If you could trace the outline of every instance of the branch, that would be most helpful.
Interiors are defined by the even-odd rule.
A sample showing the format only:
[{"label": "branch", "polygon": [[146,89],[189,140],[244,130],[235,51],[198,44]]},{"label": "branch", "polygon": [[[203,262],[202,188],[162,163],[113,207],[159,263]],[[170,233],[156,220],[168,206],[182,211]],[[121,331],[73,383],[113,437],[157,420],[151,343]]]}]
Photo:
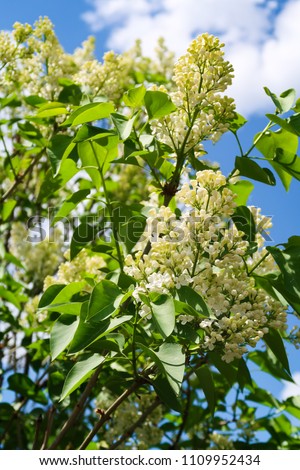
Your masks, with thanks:
[{"label": "branch", "polygon": [[110,446],[109,450],[113,450],[120,446],[121,444],[130,438],[136,429],[137,428],[141,426],[147,417],[149,415],[153,412],[155,408],[162,404],[162,403],[158,395],[152,403],[142,414],[139,419],[130,426],[117,441]]},{"label": "branch", "polygon": [[16,176],[16,178],[14,182],[10,188],[4,193],[0,199],[0,203],[2,203],[12,194],[19,184],[23,182],[25,178],[30,172],[42,156],[44,153],[45,149],[42,149],[36,156],[32,161],[30,164],[22,174]]},{"label": "branch", "polygon": [[100,429],[109,419],[112,414],[126,399],[128,397],[136,391],[142,384],[147,383],[146,377],[140,376],[134,381],[132,385],[119,396],[106,411],[102,412],[100,420],[95,424],[93,428],[88,435],[84,440],[80,446],[78,450],[84,450],[89,444]]},{"label": "branch", "polygon": [[41,449],[42,450],[46,449],[49,437],[51,433],[53,422],[54,415],[56,410],[54,406],[53,406],[48,410],[48,414],[47,425]]},{"label": "branch", "polygon": [[172,444],[169,449],[172,450],[176,450],[179,443],[188,419],[189,415],[189,410],[191,402],[191,391],[189,381],[187,378],[187,396],[186,405],[183,414],[182,418],[182,422],[180,426],[177,434]]},{"label": "branch", "polygon": [[82,395],[76,405],[68,419],[63,426],[53,443],[49,446],[49,450],[56,449],[58,445],[68,431],[74,424],[77,420],[79,416],[84,409],[86,401],[90,394],[98,378],[100,372],[102,368],[102,363],[96,370],[89,380]]},{"label": "branch", "polygon": [[35,429],[34,442],[33,440],[32,450],[37,450],[38,448],[38,442],[40,434],[41,427],[42,421],[42,415],[40,414],[37,419],[36,422]]}]

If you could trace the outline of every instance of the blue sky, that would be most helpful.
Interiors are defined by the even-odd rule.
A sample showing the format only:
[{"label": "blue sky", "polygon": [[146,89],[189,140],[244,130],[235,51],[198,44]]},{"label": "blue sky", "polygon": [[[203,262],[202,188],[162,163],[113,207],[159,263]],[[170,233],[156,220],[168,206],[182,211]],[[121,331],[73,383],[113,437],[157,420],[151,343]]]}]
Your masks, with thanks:
[{"label": "blue sky", "polygon": [[[119,0],[10,0],[1,2],[0,29],[10,30],[15,21],[32,23],[40,16],[49,16],[55,26],[56,32],[63,46],[68,52],[72,52],[89,35],[95,35],[97,40],[97,52],[99,60],[106,49],[121,51],[132,46],[136,38],[142,38],[145,52],[151,55],[158,36],[164,36],[169,47],[178,55],[184,51],[192,37],[206,31],[216,34],[225,42],[227,58],[232,62],[235,70],[234,84],[228,93],[236,99],[237,111],[246,116],[250,121],[241,132],[241,139],[247,149],[255,133],[263,129],[266,123],[265,112],[273,112],[272,102],[263,93],[263,86],[267,86],[277,94],[293,86],[300,97],[300,0]],[[287,194],[279,181],[276,188],[257,183],[248,203],[262,207],[262,213],[273,217],[273,229],[271,234],[274,244],[286,241],[288,237],[294,234],[300,235],[299,199],[300,193],[300,182],[293,181],[290,190]],[[232,169],[234,158],[238,151],[232,136],[227,135],[217,145],[210,149],[211,159],[221,162],[223,171],[227,173]],[[293,370],[298,370],[297,356],[294,350],[292,357]]]}]

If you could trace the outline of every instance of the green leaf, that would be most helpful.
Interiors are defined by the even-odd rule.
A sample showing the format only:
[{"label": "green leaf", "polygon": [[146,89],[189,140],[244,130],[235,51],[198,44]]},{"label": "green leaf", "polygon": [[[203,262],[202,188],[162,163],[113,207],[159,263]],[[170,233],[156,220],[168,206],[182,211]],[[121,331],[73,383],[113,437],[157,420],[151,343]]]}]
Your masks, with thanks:
[{"label": "green leaf", "polygon": [[247,400],[249,400],[271,408],[280,408],[280,403],[269,391],[262,389],[258,387],[254,384],[252,388],[254,390],[247,396]]},{"label": "green leaf", "polygon": [[170,96],[166,93],[159,91],[147,91],[144,96],[144,100],[149,119],[153,119],[163,117],[170,114],[177,109],[171,100]]},{"label": "green leaf", "polygon": [[146,217],[140,213],[142,206],[135,204],[130,205],[126,204],[120,204],[114,208],[112,217],[112,221],[118,233],[120,241],[125,245],[128,254],[131,252],[133,248],[140,239],[144,232],[145,227],[146,223]]},{"label": "green leaf", "polygon": [[191,306],[196,312],[202,316],[206,317],[210,317],[211,313],[207,305],[201,296],[190,287],[188,286],[183,286],[178,290],[178,294],[179,300]]},{"label": "green leaf", "polygon": [[[157,164],[157,168],[162,175],[163,175],[166,180],[170,179],[174,172],[175,167],[174,166],[172,163],[166,160],[164,160],[161,165]],[[146,158],[145,159],[146,161]]]},{"label": "green leaf", "polygon": [[270,162],[271,166],[272,166],[278,175],[286,191],[288,191],[293,177],[291,176],[293,175],[289,174],[281,164],[276,162],[275,160],[271,161]]},{"label": "green leaf", "polygon": [[51,304],[58,294],[66,285],[62,284],[56,284],[48,287],[40,299],[38,306],[38,308],[42,308],[47,306],[47,305]]},{"label": "green leaf", "polygon": [[94,126],[88,124],[84,124],[79,128],[73,141],[74,142],[76,143],[89,140],[100,140],[105,137],[111,136],[115,136],[116,134],[110,130]]},{"label": "green leaf", "polygon": [[81,320],[74,337],[70,345],[69,349],[69,353],[73,354],[85,349],[95,341],[105,335],[106,335],[117,328],[122,324],[131,320],[132,320],[132,315],[124,315],[121,317],[115,318],[110,320],[108,319],[98,323],[92,321],[86,322],[83,320]]},{"label": "green leaf", "polygon": [[[192,346],[195,345],[199,345],[202,339],[203,335],[203,330],[195,328],[195,326],[193,323],[189,323],[183,324],[179,322],[176,324],[176,328],[175,331],[178,339],[181,344],[189,345],[188,346],[190,350],[192,350]],[[193,313],[191,313],[197,316],[196,312],[192,309]],[[182,314],[187,314],[187,312],[183,310]],[[174,303],[176,302],[175,300]],[[182,304],[185,305],[187,304]]]},{"label": "green leaf", "polygon": [[183,378],[185,367],[185,356],[180,345],[173,343],[163,343],[160,348],[158,352],[155,352],[151,349],[140,343],[136,343],[155,363],[163,374],[164,374],[177,397],[179,395]]},{"label": "green leaf", "polygon": [[58,97],[59,101],[65,103],[72,104],[79,107],[82,96],[81,88],[70,80],[64,79],[59,79],[59,84],[64,87],[63,88]]},{"label": "green leaf", "polygon": [[80,107],[74,111],[62,125],[63,126],[70,126],[68,125],[74,126],[85,123],[93,121],[102,120],[100,119],[109,118],[110,114],[114,112],[114,107],[113,103],[107,102],[96,102],[94,103],[90,103]]},{"label": "green leaf", "polygon": [[44,138],[40,130],[32,124],[27,121],[23,123],[18,123],[18,126],[20,130],[19,133],[24,139],[41,147],[46,147],[48,144],[47,140]]},{"label": "green leaf", "polygon": [[248,358],[253,362],[258,365],[260,369],[270,375],[279,380],[285,380],[290,382],[294,382],[293,379],[286,369],[282,367],[281,362],[279,362],[275,355],[274,355],[270,349],[264,351],[254,351],[248,354]]},{"label": "green leaf", "polygon": [[232,219],[238,230],[244,232],[247,240],[250,243],[255,241],[256,231],[256,226],[254,218],[252,213],[247,206],[237,206],[234,213],[232,216]]},{"label": "green leaf", "polygon": [[20,373],[16,373],[9,376],[8,381],[8,389],[13,391],[19,394],[23,397],[28,398],[36,402],[46,405],[48,401],[45,395],[42,390],[38,389],[35,383],[27,376]]},{"label": "green leaf", "polygon": [[56,134],[50,141],[50,147],[46,150],[49,157],[52,168],[53,174],[55,176],[57,175],[60,168],[61,161],[64,155],[66,150],[69,146],[72,141],[72,137],[62,134]]},{"label": "green leaf", "polygon": [[10,422],[13,417],[15,413],[13,406],[8,403],[0,403],[0,411],[1,421]]},{"label": "green leaf", "polygon": [[273,161],[274,162],[284,171],[290,175],[290,176],[296,178],[294,179],[300,180],[300,158],[296,155],[280,148],[278,148],[276,152],[276,155]]},{"label": "green leaf", "polygon": [[22,308],[19,300],[17,296],[12,292],[11,292],[4,287],[5,286],[0,285],[0,297],[13,305],[18,309]]},{"label": "green leaf", "polygon": [[68,114],[68,111],[64,104],[59,102],[49,102],[39,107],[39,109],[37,113],[37,117],[41,118],[45,118],[52,117],[64,114]]},{"label": "green leaf", "polygon": [[264,335],[263,339],[276,357],[289,374],[291,375],[291,372],[289,367],[289,363],[285,348],[281,337],[278,331],[274,329],[270,328],[268,333]]},{"label": "green leaf", "polygon": [[175,308],[176,315],[191,315],[196,317],[201,317],[197,311],[189,304],[178,300],[177,299],[173,299],[174,304]]},{"label": "green leaf", "polygon": [[143,104],[146,91],[146,89],[143,84],[134,88],[133,88],[124,93],[123,98],[124,104],[130,107],[139,107]]},{"label": "green leaf", "polygon": [[275,289],[274,283],[278,283],[278,275],[273,273],[268,274],[263,276],[252,273],[251,276],[255,279],[255,283],[256,287],[263,289],[270,295],[275,299],[281,302],[284,306],[288,306],[288,303],[276,288]]},{"label": "green leaf", "polygon": [[76,282],[72,282],[68,285],[60,284],[56,284],[51,286],[45,291],[40,300],[38,307],[43,308],[47,307],[53,304],[57,304],[67,302],[71,300],[74,295],[82,292],[86,284],[85,281],[78,281]]},{"label": "green leaf", "polygon": [[251,182],[244,180],[240,180],[242,181],[238,181],[234,184],[230,184],[228,185],[229,189],[237,195],[236,199],[235,197],[235,202],[237,206],[242,206],[246,205],[249,197],[254,188],[254,186]]},{"label": "green leaf", "polygon": [[37,198],[37,202],[41,202],[44,198],[48,201],[50,196],[54,194],[64,186],[79,170],[77,167],[75,162],[71,159],[67,159],[61,162],[60,170],[54,178],[52,173],[52,169],[49,169],[46,174],[44,180],[42,184]]},{"label": "green leaf", "polygon": [[228,364],[222,360],[220,356],[217,352],[211,351],[208,354],[208,358],[210,363],[214,365],[219,371],[222,376],[227,380],[230,385],[232,385],[236,382],[237,378],[237,371],[236,367],[232,364]]},{"label": "green leaf", "polygon": [[293,432],[293,429],[291,423],[287,417],[283,414],[280,415],[271,419],[267,427],[268,430],[275,439],[285,439],[285,440],[289,439]]},{"label": "green leaf", "polygon": [[247,121],[243,116],[238,113],[234,113],[235,117],[230,121],[230,125],[229,130],[235,133],[243,126],[247,123]]},{"label": "green leaf", "polygon": [[154,302],[150,302],[152,313],[152,318],[155,326],[162,336],[166,338],[171,335],[174,329],[175,325],[175,308],[173,298],[167,295],[162,294]]},{"label": "green leaf", "polygon": [[179,395],[184,374],[185,366],[185,355],[182,348],[179,344],[171,343],[165,343],[162,344],[158,351],[157,356],[161,362],[169,382],[174,391],[176,395]]},{"label": "green leaf", "polygon": [[244,176],[266,184],[274,186],[276,183],[273,173],[267,168],[263,168],[258,165],[255,161],[249,158],[243,157],[236,157],[235,162],[235,167],[239,172],[241,176]]},{"label": "green leaf", "polygon": [[24,98],[24,101],[31,106],[36,107],[40,107],[46,103],[47,103],[47,100],[44,98],[37,95],[31,95]]},{"label": "green leaf", "polygon": [[262,286],[270,295],[281,302],[285,306],[290,305],[300,316],[300,300],[298,292],[297,294],[297,289],[295,290],[285,282],[283,275],[279,272],[277,273],[272,273],[267,275],[261,276],[254,275],[255,279],[258,286]]},{"label": "green leaf", "polygon": [[279,115],[271,114],[266,114],[266,117],[271,121],[276,124],[280,126],[283,129],[291,133],[293,133],[297,135],[297,133],[293,127],[289,122],[289,118],[287,119],[283,119],[278,116]]},{"label": "green leaf", "polygon": [[69,345],[73,338],[79,324],[79,318],[69,315],[61,315],[55,323],[51,331],[50,340],[50,349],[51,353],[52,361],[56,359],[63,350]]},{"label": "green leaf", "polygon": [[202,389],[206,398],[208,405],[210,411],[212,415],[214,414],[215,406],[215,388],[213,378],[210,370],[208,366],[204,364],[199,367],[195,370],[195,373],[200,382],[200,386]]},{"label": "green leaf", "polygon": [[182,412],[182,408],[181,403],[179,399],[170,385],[168,380],[166,376],[160,374],[154,379],[152,383],[155,390],[157,394],[162,401],[167,407],[180,413]]},{"label": "green leaf", "polygon": [[4,223],[8,218],[9,218],[13,211],[17,203],[17,201],[12,199],[6,199],[8,200],[4,201],[2,208],[2,219]]},{"label": "green leaf", "polygon": [[19,96],[15,93],[14,93],[10,95],[2,98],[0,98],[0,109],[2,109],[6,107],[7,106],[13,108],[18,107],[22,104],[18,97]]},{"label": "green leaf", "polygon": [[296,134],[296,135],[300,136],[300,113],[297,113],[293,115],[288,119],[289,124],[291,125],[293,129]]},{"label": "green leaf", "polygon": [[125,116],[121,114],[115,113],[111,113],[111,118],[121,140],[125,141],[130,135],[131,134],[136,116],[134,116],[130,119],[129,119]]},{"label": "green leaf", "polygon": [[101,176],[99,169],[99,162],[97,159],[97,153],[99,150],[97,143],[92,146],[89,141],[82,141],[77,144],[78,155],[82,163],[82,166],[90,177],[96,189],[99,190],[101,186],[102,181]]},{"label": "green leaf", "polygon": [[279,97],[275,94],[270,91],[267,87],[264,87],[264,90],[267,95],[271,98],[277,109],[279,113],[284,113],[290,110],[292,107],[295,101],[296,95],[296,93],[294,89],[289,89],[281,93]]},{"label": "green leaf", "polygon": [[88,307],[87,321],[93,318],[93,321],[101,321],[105,320],[110,317],[117,307],[115,303],[117,299],[122,293],[121,289],[117,285],[112,282],[108,280],[103,280],[96,285],[93,290],[90,299]]},{"label": "green leaf", "polygon": [[[256,148],[269,160],[273,160],[275,158],[277,149],[282,149],[286,152],[294,154],[297,152],[298,146],[298,137],[290,132],[283,129],[281,129],[275,132],[269,131],[260,138],[256,144]],[[260,134],[258,134],[254,138],[255,141]]]},{"label": "green leaf", "polygon": [[252,380],[250,372],[244,359],[242,358],[241,358],[238,363],[237,380],[242,391],[246,385],[252,385]]},{"label": "green leaf", "polygon": [[280,290],[281,294],[290,302],[290,297],[297,299],[300,303],[300,246],[295,243],[295,239],[290,239],[286,245],[285,243],[285,249],[281,250],[277,247],[272,247],[270,246],[266,248],[272,255],[280,270],[282,275],[284,290]]},{"label": "green leaf", "polygon": [[96,235],[96,228],[84,221],[76,228],[73,234],[70,247],[70,259],[73,260],[76,255],[90,242],[94,240]]},{"label": "green leaf", "polygon": [[76,315],[80,315],[81,310],[82,306],[82,302],[69,302],[65,303],[60,303],[51,305],[47,307],[47,311],[51,311],[63,314],[67,314],[72,316]]},{"label": "green leaf", "polygon": [[105,358],[98,354],[93,354],[93,355],[81,360],[82,361],[77,362],[69,372],[67,376],[64,384],[60,401],[63,400],[75,390],[85,381],[92,375],[93,370],[97,367],[104,362]]},{"label": "green leaf", "polygon": [[89,195],[90,191],[89,189],[82,189],[78,191],[77,191],[64,201],[58,211],[55,215],[51,223],[52,226],[60,220],[68,216],[70,212],[76,208],[78,204],[82,201]]},{"label": "green leaf", "polygon": [[118,155],[118,146],[119,138],[115,135],[111,135],[97,139],[98,140],[79,142],[78,145],[78,152],[83,166],[91,178],[97,189],[99,189],[102,183],[100,172],[104,175],[109,168],[111,163]]},{"label": "green leaf", "polygon": [[284,401],[285,409],[285,411],[299,419],[300,419],[300,395],[296,395],[298,396],[290,397]]},{"label": "green leaf", "polygon": [[298,180],[300,176],[300,159],[294,154],[297,152],[298,144],[298,137],[287,130],[286,125],[284,128],[274,132],[269,132],[263,135],[256,144],[257,149],[268,159],[280,178],[286,190],[288,190],[293,176]]}]

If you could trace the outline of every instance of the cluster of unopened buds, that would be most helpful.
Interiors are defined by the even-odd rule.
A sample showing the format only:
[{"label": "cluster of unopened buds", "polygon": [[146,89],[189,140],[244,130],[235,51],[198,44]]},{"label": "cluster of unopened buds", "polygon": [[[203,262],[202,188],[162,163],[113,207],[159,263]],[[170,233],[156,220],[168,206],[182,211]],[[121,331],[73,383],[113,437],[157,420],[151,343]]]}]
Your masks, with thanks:
[{"label": "cluster of unopened buds", "polygon": [[[170,97],[178,109],[169,115],[151,122],[152,131],[160,141],[164,142],[178,152],[183,150],[187,152],[190,148],[200,152],[203,148],[201,142],[208,140],[215,142],[228,130],[230,120],[234,114],[235,107],[233,99],[222,94],[232,82],[233,72],[232,64],[224,60],[223,44],[215,37],[206,33],[193,40],[185,55],[180,57],[175,65],[173,79],[175,86],[170,93]],[[162,86],[158,89],[167,93],[166,89]]]}]

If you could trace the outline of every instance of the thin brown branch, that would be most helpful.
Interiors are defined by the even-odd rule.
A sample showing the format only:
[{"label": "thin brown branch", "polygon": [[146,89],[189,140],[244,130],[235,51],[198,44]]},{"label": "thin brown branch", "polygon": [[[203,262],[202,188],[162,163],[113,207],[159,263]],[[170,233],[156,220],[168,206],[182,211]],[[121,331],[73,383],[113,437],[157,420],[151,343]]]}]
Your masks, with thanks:
[{"label": "thin brown branch", "polygon": [[189,381],[187,378],[186,404],[182,417],[182,421],[176,436],[172,444],[169,449],[174,450],[178,449],[178,445],[185,428],[189,415],[189,411],[191,403],[191,391]]},{"label": "thin brown branch", "polygon": [[89,444],[100,429],[109,419],[113,412],[132,394],[143,384],[147,382],[147,378],[140,376],[133,382],[131,386],[122,393],[112,404],[107,410],[101,413],[101,417],[79,447],[79,450],[84,450]]},{"label": "thin brown branch", "polygon": [[48,440],[51,434],[53,422],[54,415],[56,410],[54,406],[53,406],[48,410],[47,417],[47,423],[46,430],[44,436],[43,442],[41,446],[41,450],[46,449],[46,448],[48,444]]},{"label": "thin brown branch", "polygon": [[88,398],[91,392],[97,381],[100,372],[102,368],[102,363],[95,371],[89,380],[85,388],[85,389],[68,419],[63,426],[61,430],[54,441],[49,447],[50,450],[56,449],[58,445],[68,431],[74,424],[77,420],[79,416],[83,411],[85,407]]},{"label": "thin brown branch", "polygon": [[0,203],[3,203],[6,199],[10,197],[12,193],[13,193],[20,183],[22,183],[26,177],[37,163],[42,156],[43,156],[45,149],[42,149],[35,157],[30,164],[22,174],[17,175],[15,180],[11,187],[4,193],[0,199]]},{"label": "thin brown branch", "polygon": [[36,421],[35,428],[35,434],[33,443],[32,448],[32,450],[37,450],[38,448],[38,444],[40,433],[42,422],[42,415],[39,415]]}]

